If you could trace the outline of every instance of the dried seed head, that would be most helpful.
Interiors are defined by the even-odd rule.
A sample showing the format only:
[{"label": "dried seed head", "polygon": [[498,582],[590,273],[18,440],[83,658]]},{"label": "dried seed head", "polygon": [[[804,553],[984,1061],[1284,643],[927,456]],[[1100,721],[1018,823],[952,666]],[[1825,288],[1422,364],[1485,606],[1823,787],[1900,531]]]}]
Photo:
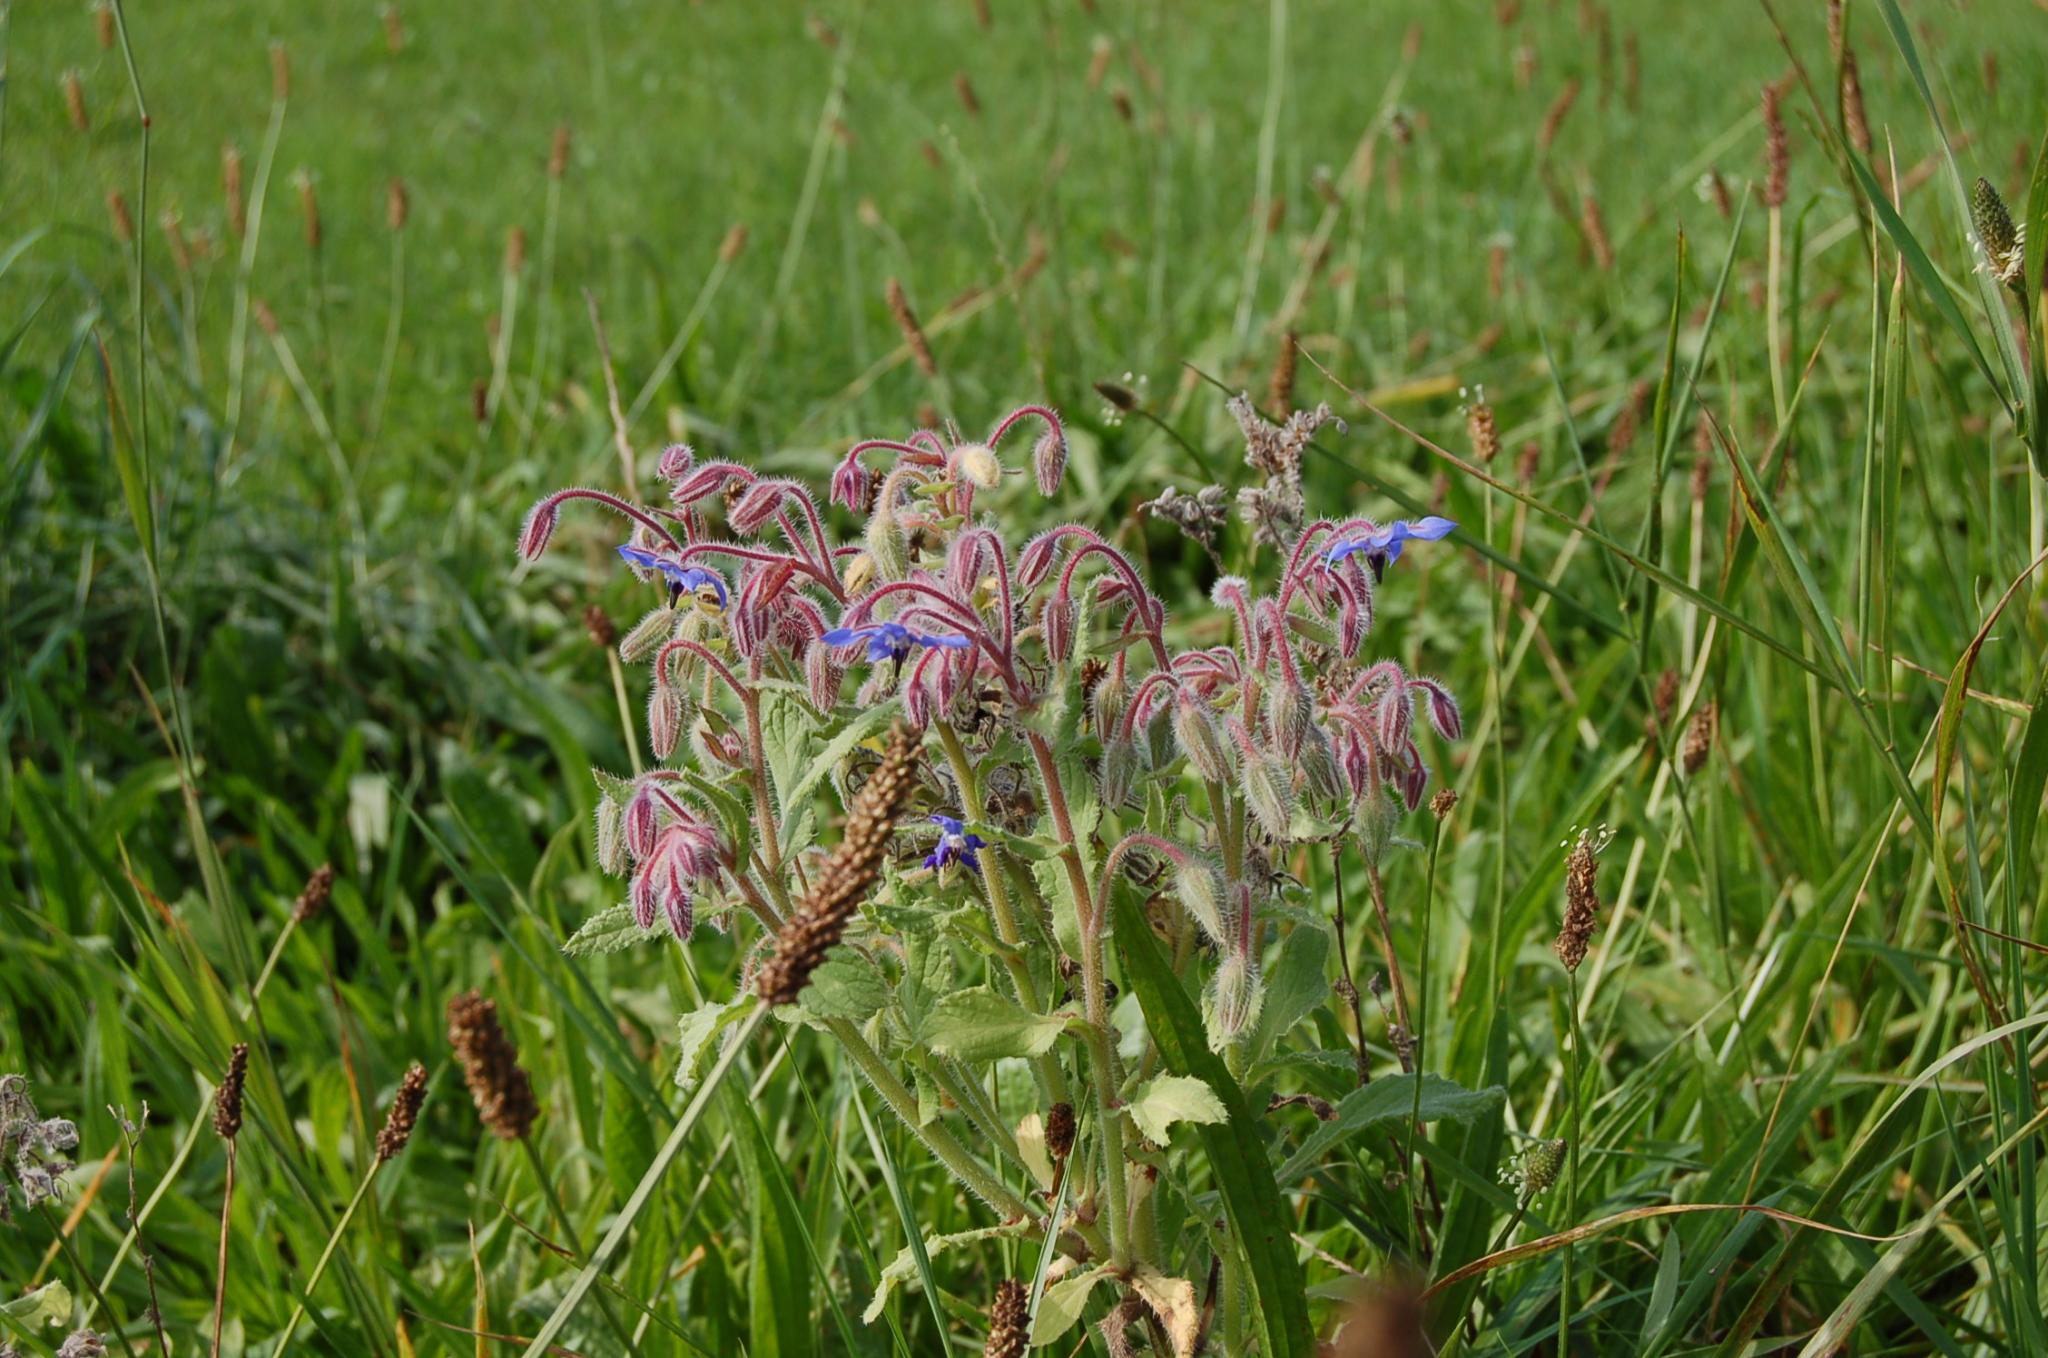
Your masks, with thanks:
[{"label": "dried seed head", "polygon": [[242,1127],[248,1048],[247,1043],[237,1043],[232,1048],[230,1062],[216,1091],[213,1125],[218,1136],[224,1140],[233,1141]]},{"label": "dried seed head", "polygon": [[1459,799],[1457,792],[1449,787],[1440,787],[1430,801],[1430,810],[1437,820],[1443,821],[1451,815]]},{"label": "dried seed head", "polygon": [[409,220],[409,192],[403,180],[393,176],[388,182],[387,189],[386,216],[388,228],[395,233],[404,230]]},{"label": "dried seed head", "polygon": [[508,230],[503,261],[503,271],[509,275],[516,275],[522,271],[527,258],[527,234],[522,226],[514,226]]},{"label": "dried seed head", "polygon": [[324,234],[314,178],[308,170],[301,168],[292,176],[301,206],[305,240],[309,249],[315,252],[321,251],[324,240]]},{"label": "dried seed head", "polygon": [[1500,437],[1494,412],[1480,388],[1467,412],[1468,437],[1474,454],[1482,464],[1491,464],[1497,457],[1501,449]]},{"label": "dried seed head", "polygon": [[231,234],[240,239],[246,233],[246,207],[244,194],[242,158],[238,149],[232,143],[222,146],[222,178],[228,225]]},{"label": "dried seed head", "polygon": [[114,17],[110,0],[97,0],[93,8],[97,44],[102,51],[112,50],[116,37]]},{"label": "dried seed head", "polygon": [[427,1072],[421,1064],[413,1063],[401,1081],[376,1142],[376,1159],[380,1164],[395,1157],[404,1150],[415,1129],[419,1112],[425,1097],[427,1085]]},{"label": "dried seed head", "polygon": [[1075,1111],[1071,1103],[1061,1102],[1054,1105],[1048,1114],[1045,1124],[1046,1149],[1055,1164],[1064,1163],[1072,1152],[1077,1126]]},{"label": "dried seed head", "polygon": [[527,1136],[539,1114],[530,1079],[519,1062],[517,1049],[499,1023],[496,1004],[473,991],[452,998],[447,1005],[448,1038],[463,1069],[465,1081],[482,1122],[500,1139],[517,1140]]},{"label": "dried seed head", "polygon": [[1855,52],[1849,49],[1842,54],[1839,89],[1840,108],[1847,136],[1857,151],[1867,157],[1871,154],[1873,144],[1860,82],[1860,73]]},{"label": "dried seed head", "polygon": [[1580,83],[1576,77],[1567,82],[1548,110],[1539,132],[1538,151],[1547,154],[1554,142],[1564,121],[1571,111],[1579,95]]},{"label": "dried seed head", "polygon": [[925,334],[898,279],[892,276],[886,283],[886,298],[889,309],[919,369],[929,378],[937,375],[937,365]]},{"label": "dried seed head", "polygon": [[181,218],[175,209],[160,213],[159,223],[177,273],[184,274],[190,271],[192,260],[191,252],[183,231]]},{"label": "dried seed head", "polygon": [[836,50],[840,43],[840,37],[830,23],[820,16],[812,15],[806,18],[806,27],[811,37],[827,50]]},{"label": "dried seed head", "polygon": [[1016,1279],[1004,1279],[998,1286],[990,1310],[990,1327],[984,1350],[984,1358],[1023,1358],[1030,1341],[1029,1291]]},{"label": "dried seed head", "polygon": [[548,167],[548,175],[550,179],[559,180],[564,176],[568,163],[571,144],[571,131],[567,125],[558,125],[553,131]]},{"label": "dried seed head", "polygon": [[852,800],[843,837],[815,878],[802,906],[785,921],[776,940],[775,952],[754,977],[756,992],[770,1005],[794,1004],[828,951],[838,943],[862,900],[879,878],[894,824],[916,787],[919,751],[916,735],[900,722],[893,730],[881,761]]},{"label": "dried seed head", "polygon": [[380,6],[380,16],[382,21],[387,50],[392,56],[402,52],[406,43],[406,36],[399,8],[395,3],[388,3]]},{"label": "dried seed head", "polygon": [[118,240],[125,244],[132,244],[135,237],[135,229],[131,212],[123,194],[118,191],[110,191],[107,196],[107,200],[112,228]]},{"label": "dried seed head", "polygon": [[74,129],[80,132],[90,131],[90,122],[83,93],[80,73],[75,67],[63,71],[60,81],[69,120]]},{"label": "dried seed head", "polygon": [[1575,972],[1586,956],[1590,938],[1598,927],[1601,905],[1597,891],[1598,858],[1605,841],[1605,831],[1582,830],[1569,850],[1566,867],[1566,909],[1560,930],[1554,943],[1554,951],[1568,972]]},{"label": "dried seed head", "polygon": [[290,67],[287,49],[281,41],[272,41],[268,47],[272,72],[274,101],[281,102],[288,99],[290,94]]},{"label": "dried seed head", "polygon": [[1328,1351],[1328,1358],[1431,1358],[1434,1352],[1425,1332],[1427,1309],[1419,1280],[1410,1273],[1394,1271],[1383,1277],[1362,1281],[1359,1291],[1346,1310],[1344,1321]]},{"label": "dried seed head", "polygon": [[736,224],[730,227],[721,242],[719,257],[721,262],[729,265],[736,260],[744,250],[748,237],[747,227],[743,224]]},{"label": "dried seed head", "polygon": [[603,649],[608,649],[615,643],[617,636],[616,627],[606,610],[599,604],[593,602],[586,607],[583,617],[585,627],[594,644]]},{"label": "dried seed head", "polygon": [[1298,335],[1290,329],[1281,336],[1269,381],[1268,392],[1268,408],[1281,416],[1294,410],[1293,400],[1297,373],[1297,355]]},{"label": "dried seed head", "polygon": [[1603,272],[1611,271],[1615,264],[1615,258],[1597,197],[1589,190],[1581,195],[1581,225],[1595,264]]},{"label": "dried seed head", "polygon": [[323,863],[310,875],[295,902],[291,917],[295,923],[303,925],[319,914],[329,903],[336,874],[331,864]]},{"label": "dried seed head", "polygon": [[1092,386],[1115,411],[1129,413],[1139,408],[1139,401],[1136,395],[1129,387],[1110,381],[1096,381]]},{"label": "dried seed head", "polygon": [[1789,145],[1786,127],[1781,108],[1782,91],[1777,83],[1771,82],[1762,86],[1761,105],[1766,137],[1766,179],[1762,200],[1768,208],[1780,208],[1786,200],[1789,163]]},{"label": "dried seed head", "polygon": [[1667,668],[1660,675],[1654,694],[1655,724],[1660,728],[1668,723],[1680,691],[1681,681],[1676,669]]},{"label": "dried seed head", "polygon": [[979,117],[981,112],[981,105],[971,80],[965,72],[957,72],[954,77],[953,82],[956,95],[963,108],[970,116]]},{"label": "dried seed head", "polygon": [[1712,747],[1717,721],[1717,705],[1712,701],[1705,702],[1694,712],[1683,743],[1681,755],[1682,767],[1688,776],[1695,774],[1704,766]]}]

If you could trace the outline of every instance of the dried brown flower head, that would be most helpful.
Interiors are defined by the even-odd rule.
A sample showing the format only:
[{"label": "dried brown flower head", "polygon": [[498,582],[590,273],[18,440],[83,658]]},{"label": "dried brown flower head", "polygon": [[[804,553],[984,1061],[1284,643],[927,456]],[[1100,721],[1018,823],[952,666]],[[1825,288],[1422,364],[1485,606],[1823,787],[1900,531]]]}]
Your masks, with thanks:
[{"label": "dried brown flower head", "polygon": [[243,166],[241,152],[230,142],[224,145],[222,151],[222,180],[229,231],[238,239],[246,233],[246,206],[243,184]]},{"label": "dried brown flower head", "polygon": [[1055,1104],[1050,1111],[1045,1124],[1046,1148],[1055,1165],[1064,1163],[1072,1152],[1076,1133],[1076,1116],[1071,1103],[1061,1102]]},{"label": "dried brown flower head", "polygon": [[90,131],[90,122],[83,93],[80,73],[76,68],[63,71],[60,81],[69,120],[74,129],[80,132]]},{"label": "dried brown flower head", "polygon": [[1297,371],[1297,334],[1290,329],[1281,336],[1269,381],[1267,401],[1268,409],[1279,411],[1293,410],[1293,400]]},{"label": "dried brown flower head", "polygon": [[415,1129],[418,1115],[426,1094],[427,1072],[421,1064],[414,1063],[409,1068],[400,1083],[376,1142],[376,1158],[380,1164],[395,1157],[404,1150]]},{"label": "dried brown flower head", "polygon": [[1485,398],[1483,388],[1474,392],[1473,400],[1467,412],[1467,425],[1469,441],[1475,457],[1483,464],[1490,464],[1498,457],[1501,443],[1494,410]]},{"label": "dried brown flower head", "polygon": [[525,1137],[538,1117],[539,1109],[528,1074],[519,1063],[517,1048],[501,1027],[495,1002],[473,991],[451,998],[447,1006],[448,1038],[462,1066],[465,1081],[482,1122],[497,1136],[508,1141]]},{"label": "dried brown flower head", "polygon": [[757,993],[770,1005],[794,1003],[829,950],[838,943],[857,908],[879,877],[894,823],[917,785],[918,739],[907,725],[895,726],[882,759],[848,808],[845,834],[822,867],[801,907],[782,924],[774,956],[764,963],[755,979]]},{"label": "dried brown flower head", "polygon": [[1566,908],[1561,927],[1554,943],[1554,951],[1568,972],[1575,972],[1586,956],[1590,939],[1597,928],[1602,907],[1597,890],[1598,860],[1607,838],[1605,830],[1580,830],[1568,852],[1566,871]]},{"label": "dried brown flower head", "polygon": [[1022,1358],[1029,1344],[1030,1332],[1029,1298],[1027,1289],[1016,1279],[1004,1279],[998,1286],[990,1310],[990,1327],[984,1350],[984,1358]]},{"label": "dried brown flower head", "polygon": [[891,276],[886,283],[886,298],[889,309],[919,369],[928,377],[935,377],[938,371],[935,359],[926,336],[911,306],[899,279]]},{"label": "dried brown flower head", "polygon": [[329,903],[336,874],[331,864],[322,863],[309,877],[302,891],[296,899],[291,917],[296,923],[303,924],[318,915]]},{"label": "dried brown flower head", "polygon": [[1438,789],[1431,799],[1430,809],[1436,820],[1443,821],[1449,817],[1457,805],[1459,798],[1458,793],[1452,788],[1445,786]]},{"label": "dried brown flower head", "polygon": [[1710,701],[1701,705],[1694,713],[1683,743],[1681,757],[1683,769],[1688,776],[1695,774],[1704,766],[1712,747],[1717,721],[1717,705]]},{"label": "dried brown flower head", "polygon": [[236,1043],[232,1049],[230,1062],[216,1091],[213,1126],[218,1136],[227,1141],[234,1140],[242,1126],[248,1047],[246,1043]]},{"label": "dried brown flower head", "polygon": [[617,639],[616,625],[601,604],[592,603],[586,607],[583,618],[586,630],[592,640],[600,649],[609,650]]},{"label": "dried brown flower head", "polygon": [[1539,152],[1547,153],[1553,145],[1563,123],[1575,104],[1580,90],[1580,82],[1575,77],[1567,82],[1548,110],[1540,129],[1538,141]]},{"label": "dried brown flower head", "polygon": [[1329,1358],[1428,1358],[1432,1351],[1425,1334],[1426,1308],[1418,1282],[1411,1275],[1399,1274],[1365,1282],[1345,1313],[1345,1318],[1328,1350]]},{"label": "dried brown flower head", "polygon": [[1766,137],[1765,159],[1766,163],[1766,180],[1763,192],[1763,203],[1770,208],[1780,208],[1786,200],[1789,163],[1789,142],[1781,106],[1782,90],[1776,82],[1762,86],[1761,105]]}]

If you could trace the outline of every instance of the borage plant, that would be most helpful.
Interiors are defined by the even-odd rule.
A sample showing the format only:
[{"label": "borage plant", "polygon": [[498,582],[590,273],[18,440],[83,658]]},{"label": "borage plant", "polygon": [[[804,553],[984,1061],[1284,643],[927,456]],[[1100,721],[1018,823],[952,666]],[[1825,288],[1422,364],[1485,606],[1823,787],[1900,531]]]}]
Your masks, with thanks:
[{"label": "borage plant", "polygon": [[[1270,592],[1231,576],[1214,585],[1212,616],[1179,628],[1129,557],[1088,526],[1064,523],[1016,546],[975,501],[998,486],[1013,433],[1036,426],[1030,466],[1041,494],[1059,490],[1068,441],[1052,411],[1027,405],[975,443],[919,433],[856,443],[832,472],[830,501],[866,519],[859,543],[835,544],[823,509],[801,483],[672,447],[659,460],[668,503],[645,508],[600,490],[566,489],[538,502],[522,531],[521,554],[540,556],[570,501],[601,504],[631,525],[618,554],[661,597],[619,645],[624,660],[651,668],[645,725],[656,765],[630,778],[599,773],[598,862],[629,880],[628,901],[589,920],[569,946],[582,952],[709,927],[752,929],[738,999],[683,1020],[683,1081],[724,1023],[754,1002],[829,1034],[929,1151],[995,1214],[988,1228],[925,1242],[926,1253],[1005,1235],[1052,1237],[1057,1255],[1032,1294],[1002,1289],[1002,1323],[1015,1333],[1021,1305],[1040,1344],[1080,1317],[1097,1285],[1116,1289],[1107,1332],[1143,1322],[1176,1353],[1193,1352],[1217,1318],[1227,1348],[1281,1352],[1307,1340],[1305,1297],[1266,1158],[1243,1088],[1271,1095],[1280,1040],[1327,995],[1328,926],[1301,902],[1290,866],[1353,845],[1367,866],[1393,1002],[1389,1047],[1412,1070],[1412,1019],[1379,885],[1379,861],[1430,785],[1417,725],[1456,740],[1460,712],[1445,685],[1366,654],[1377,587],[1408,541],[1443,537],[1451,523],[1318,519],[1295,531]],[[1259,1222],[1225,1162],[1234,1147],[1252,1146],[1274,1219]],[[1142,1003],[1118,1003],[1106,947],[1121,916],[1122,978]],[[1175,1124],[1198,1128],[1207,1159],[1173,1152]],[[845,817],[832,848],[817,802],[830,790]],[[915,1276],[906,1250],[867,1312],[877,1316],[893,1284]],[[1270,995],[1265,953],[1282,937],[1279,968]],[[1355,1050],[1359,1081],[1370,1074],[1363,1030]]]}]

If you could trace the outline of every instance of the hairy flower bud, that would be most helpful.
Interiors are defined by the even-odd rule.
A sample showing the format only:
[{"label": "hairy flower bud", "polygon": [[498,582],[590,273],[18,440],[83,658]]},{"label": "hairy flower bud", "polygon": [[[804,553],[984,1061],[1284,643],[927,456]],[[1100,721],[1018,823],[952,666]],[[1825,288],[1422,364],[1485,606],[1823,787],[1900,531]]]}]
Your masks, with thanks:
[{"label": "hairy flower bud", "polygon": [[878,579],[886,583],[903,579],[909,571],[909,548],[907,538],[886,492],[868,519],[865,536],[866,554]]},{"label": "hairy flower bud", "polygon": [[1299,755],[1313,720],[1313,698],[1298,680],[1284,679],[1272,689],[1269,699],[1269,714],[1275,739],[1284,755],[1291,759]]},{"label": "hairy flower bud", "polygon": [[685,723],[687,703],[680,686],[671,682],[664,676],[658,676],[650,691],[647,714],[650,745],[657,759],[666,760],[673,754]]},{"label": "hairy flower bud", "polygon": [[1090,719],[1096,732],[1106,734],[1117,727],[1125,708],[1128,695],[1128,685],[1120,674],[1112,669],[1097,679],[1089,693]]},{"label": "hairy flower bud", "polygon": [[1242,762],[1242,782],[1245,799],[1262,829],[1273,839],[1284,842],[1288,836],[1294,801],[1290,772],[1287,766],[1275,756],[1262,752]]},{"label": "hairy flower bud", "polygon": [[804,651],[804,669],[807,692],[812,704],[822,711],[829,712],[837,706],[845,672],[844,667],[837,662],[833,648],[814,641]]},{"label": "hairy flower bud", "polygon": [[650,611],[620,641],[618,650],[622,661],[636,663],[645,658],[656,646],[665,642],[673,636],[680,615],[673,609],[664,606]]},{"label": "hairy flower bud", "polygon": [[1171,719],[1173,736],[1179,751],[1203,781],[1221,784],[1228,782],[1231,772],[1230,761],[1213,716],[1206,703],[1184,686],[1174,697]]},{"label": "hairy flower bud", "polygon": [[786,483],[764,479],[747,488],[727,514],[727,523],[735,533],[750,535],[772,520],[789,489]]},{"label": "hairy flower bud", "polygon": [[1078,619],[1078,609],[1074,600],[1067,596],[1057,596],[1047,601],[1042,612],[1042,630],[1047,657],[1054,665],[1064,665],[1072,656]]},{"label": "hairy flower bud", "polygon": [[537,560],[545,551],[560,521],[560,502],[558,498],[550,497],[537,502],[530,510],[522,526],[518,547],[519,555],[526,561]]},{"label": "hairy flower bud", "polygon": [[841,586],[848,600],[859,599],[875,586],[877,573],[873,557],[866,550],[849,555],[841,571]]},{"label": "hairy flower bud", "polygon": [[600,869],[610,875],[619,875],[625,872],[629,861],[626,851],[623,811],[617,801],[608,795],[600,796],[595,815],[595,852]]},{"label": "hairy flower bud", "polygon": [[1340,800],[1347,794],[1344,779],[1337,765],[1334,747],[1328,735],[1319,727],[1311,724],[1297,761],[1304,775],[1306,790],[1311,797],[1324,802]]},{"label": "hairy flower bud", "polygon": [[978,489],[990,489],[997,485],[1002,472],[1001,462],[992,449],[981,443],[966,443],[955,449],[953,455],[953,466],[957,474]]},{"label": "hairy flower bud", "polygon": [[1226,955],[1213,976],[1206,996],[1205,1016],[1211,1050],[1221,1051],[1246,1035],[1255,1023],[1263,1002],[1263,985],[1251,960],[1245,955],[1234,950]]},{"label": "hairy flower bud", "polygon": [[1037,487],[1041,495],[1049,497],[1056,493],[1062,484],[1068,458],[1068,446],[1062,430],[1055,426],[1046,429],[1035,442],[1032,455],[1033,466]]},{"label": "hairy flower bud", "polygon": [[1135,742],[1126,739],[1110,738],[1103,745],[1100,772],[1100,793],[1104,806],[1112,808],[1121,807],[1129,800],[1139,771],[1139,755]]},{"label": "hairy flower bud", "polygon": [[1209,941],[1220,946],[1227,935],[1224,914],[1224,887],[1220,874],[1213,863],[1197,855],[1189,855],[1178,864],[1175,875],[1175,893],[1183,907]]}]

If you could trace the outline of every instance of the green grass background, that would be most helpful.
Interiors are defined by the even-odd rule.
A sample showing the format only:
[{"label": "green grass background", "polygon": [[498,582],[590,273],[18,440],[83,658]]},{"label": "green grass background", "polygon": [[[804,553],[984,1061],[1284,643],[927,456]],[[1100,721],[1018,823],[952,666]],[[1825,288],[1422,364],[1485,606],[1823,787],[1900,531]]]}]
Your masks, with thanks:
[{"label": "green grass background", "polygon": [[[132,4],[133,52],[153,119],[142,244],[162,640],[118,474],[108,375],[133,421],[134,257],[111,231],[106,194],[138,206],[140,135],[120,50],[101,51],[87,7],[60,0],[7,5],[5,142],[0,142],[0,1065],[80,1122],[71,1233],[140,1344],[144,1276],[127,1256],[125,1164],[109,1107],[151,1108],[134,1168],[166,1327],[185,1352],[203,1344],[224,1163],[206,1105],[231,1040],[256,1044],[224,1352],[268,1353],[375,1137],[379,1112],[408,1060],[436,1072],[425,1132],[380,1181],[296,1342],[309,1352],[490,1352],[456,1326],[532,1334],[574,1266],[536,1244],[548,1210],[528,1164],[479,1130],[446,1057],[441,1008],[472,984],[511,1016],[545,1106],[545,1161],[587,1241],[635,1183],[681,1096],[669,1084],[675,1014],[733,980],[720,942],[572,964],[558,944],[608,900],[584,836],[587,768],[627,761],[584,606],[630,614],[607,538],[587,522],[522,578],[511,546],[538,492],[570,481],[618,482],[585,290],[601,305],[643,468],[669,437],[821,477],[833,449],[859,434],[902,435],[924,406],[977,430],[1018,400],[1058,403],[1075,425],[1075,469],[1055,511],[1009,489],[997,501],[1014,541],[1059,511],[1117,531],[1197,619],[1207,567],[1132,508],[1236,468],[1221,390],[1259,392],[1324,204],[1319,175],[1341,176],[1364,135],[1370,183],[1341,186],[1328,254],[1287,322],[1330,371],[1461,452],[1460,388],[1481,386],[1500,412],[1508,453],[1535,442],[1527,494],[1576,517],[1637,383],[1657,383],[1676,288],[1681,379],[1703,343],[1707,298],[1732,252],[1697,394],[1755,462],[1773,445],[1762,211],[1751,198],[1740,237],[1697,189],[1717,167],[1737,197],[1762,175],[1760,83],[1788,69],[1768,10],[1532,0],[1516,25],[1485,4],[972,3],[819,5],[837,47],[806,28],[807,10],[766,2],[406,5],[394,54],[373,5]],[[1631,549],[1663,504],[1663,562],[1779,648],[1723,627],[1707,650],[1706,614],[1666,588],[1645,628],[1640,573],[1601,546],[1441,465],[1302,364],[1300,397],[1331,401],[1350,432],[1322,440],[1309,474],[1318,508],[1441,504],[1467,534],[1417,551],[1382,595],[1378,645],[1464,695],[1470,735],[1441,771],[1464,795],[1442,849],[1439,915],[1425,960],[1420,855],[1390,879],[1410,970],[1432,974],[1429,1066],[1470,1086],[1505,1083],[1514,1133],[1553,1134],[1560,1118],[1563,979],[1547,947],[1561,908],[1558,848],[1574,824],[1615,829],[1602,883],[1617,918],[1587,1004],[1583,1221],[1647,1203],[1758,1200],[1875,1236],[1914,1228],[1941,1201],[1887,1287],[1857,1310],[1856,1353],[2043,1353],[2036,1024],[1975,1044],[1991,1025],[1963,968],[1935,863],[1952,874],[1961,915],[2041,940],[2040,783],[2026,744],[2042,686],[2040,590],[2026,586],[1978,660],[1939,843],[1895,826],[1892,758],[1931,803],[1942,682],[2038,538],[2037,483],[1961,336],[1909,282],[1897,329],[1891,241],[1877,250],[1802,92],[1793,121],[1785,281],[1794,377],[1819,345],[1769,500],[1812,593],[1766,553],[1730,580],[1730,464],[1711,458],[1696,515],[1688,414],[1661,482],[1646,432],[1603,488],[1592,522]],[[994,1245],[939,1260],[944,1333],[920,1298],[862,1327],[876,1264],[904,1244],[874,1145],[852,1106],[855,1078],[807,1033],[744,1054],[757,1100],[719,1104],[635,1237],[621,1282],[662,1315],[646,1353],[971,1351],[992,1284],[1032,1259]],[[1745,1310],[1795,1352],[1891,1247],[1705,1213],[1622,1226],[1581,1250],[1579,1353],[1712,1352]],[[1966,177],[1982,173],[2020,210],[2048,99],[2048,16],[2022,0],[1906,11]],[[236,268],[220,192],[221,146],[236,144],[252,186],[271,113],[270,40],[290,54],[291,80],[251,281],[300,369],[296,392],[278,347],[252,323],[236,442],[225,429]],[[1401,1241],[1400,1198],[1368,1144],[1330,1157],[1299,1197],[1320,1298]],[[1879,145],[1905,174],[1940,153],[1877,5],[1849,11]],[[1557,1256],[1515,1264],[1479,1300],[1478,1352],[1552,1352]],[[1675,781],[1644,741],[1647,689],[1667,667],[1716,701],[1720,735],[1704,772]],[[1905,198],[1905,215],[1988,353],[1991,326],[1939,173]],[[987,1224],[894,1128],[880,1128],[923,1231]],[[0,1230],[0,1301],[62,1277],[85,1298],[45,1222]],[[297,933],[249,1014],[244,996],[309,871],[341,873],[330,914]],[[2039,1020],[2040,954],[1977,938],[2007,1021]],[[882,296],[896,276],[932,327],[940,380],[907,362]],[[391,307],[393,175],[409,187],[389,395],[372,423]],[[1833,85],[1817,5],[1777,5],[1823,100]],[[794,1189],[799,1294],[776,1289],[768,1202]],[[1787,656],[1827,669],[1827,633],[1808,603],[1855,636],[1855,702]],[[1158,421],[1108,418],[1095,380],[1136,381]],[[1600,202],[1616,262],[1596,267],[1575,220],[1582,194]],[[157,213],[216,251],[185,275],[171,267]],[[471,413],[504,338],[505,401],[487,431]],[[311,176],[324,242],[309,250],[292,176]],[[1559,90],[1582,83],[1546,155],[1537,134]],[[75,67],[91,130],[71,128],[59,76]],[[516,227],[528,262],[509,288],[500,261]],[[598,1354],[614,1341],[592,1319],[572,1340]],[[1504,293],[1489,291],[1490,248],[1504,251]]]}]

